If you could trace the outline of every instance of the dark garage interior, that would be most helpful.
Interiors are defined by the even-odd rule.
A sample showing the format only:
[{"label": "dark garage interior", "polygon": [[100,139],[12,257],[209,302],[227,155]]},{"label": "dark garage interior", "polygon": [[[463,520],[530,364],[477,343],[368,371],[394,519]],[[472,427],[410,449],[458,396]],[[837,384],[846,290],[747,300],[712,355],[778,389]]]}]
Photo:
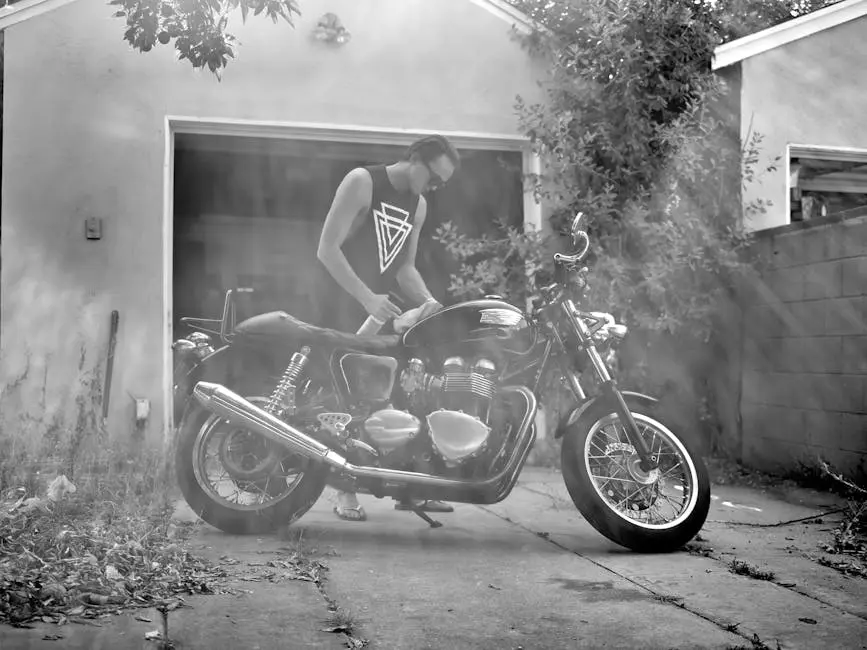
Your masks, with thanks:
[{"label": "dark garage interior", "polygon": [[[356,166],[394,162],[402,157],[406,148],[400,146],[288,139],[176,134],[175,146],[174,193],[173,308],[175,333],[184,334],[179,323],[180,317],[220,318],[225,291],[239,286],[255,289],[238,302],[239,318],[280,308],[306,321],[321,324],[319,307],[326,298],[318,289],[324,271],[315,257],[319,235],[335,189],[345,174]],[[510,224],[520,225],[524,217],[520,152],[461,150],[462,168],[447,187],[428,196],[428,215],[419,249],[417,265],[431,290],[446,303],[449,274],[457,269],[457,264],[433,236],[439,224],[451,220],[470,236],[494,231],[494,221],[506,217]]]}]

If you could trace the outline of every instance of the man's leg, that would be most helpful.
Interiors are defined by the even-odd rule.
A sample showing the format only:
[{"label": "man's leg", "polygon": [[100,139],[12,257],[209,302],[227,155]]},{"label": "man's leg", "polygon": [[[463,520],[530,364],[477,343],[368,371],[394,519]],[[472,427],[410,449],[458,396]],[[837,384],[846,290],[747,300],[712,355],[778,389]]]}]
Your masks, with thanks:
[{"label": "man's leg", "polygon": [[[356,493],[336,490],[336,497],[337,503],[334,507],[333,511],[339,518],[349,521],[366,521],[366,514],[358,501]],[[345,323],[354,315],[351,308],[347,307],[341,315],[336,319],[338,322]],[[363,332],[366,315],[365,320],[355,334],[371,334],[374,332]],[[350,329],[338,326],[337,329],[347,331]]]},{"label": "man's leg", "polygon": [[358,502],[357,495],[352,492],[347,492],[336,490],[336,503],[333,509],[334,513],[341,519],[349,521],[366,521],[366,514],[363,508]]},{"label": "man's leg", "polygon": [[[333,508],[334,512],[339,518],[350,521],[366,521],[366,515],[362,507],[358,502],[356,494],[352,492],[337,491],[337,505]],[[440,501],[432,500],[425,500],[421,501],[401,498],[395,506],[395,510],[421,510],[427,512],[453,512],[453,507]],[[358,329],[357,334],[362,334],[363,326]]]}]

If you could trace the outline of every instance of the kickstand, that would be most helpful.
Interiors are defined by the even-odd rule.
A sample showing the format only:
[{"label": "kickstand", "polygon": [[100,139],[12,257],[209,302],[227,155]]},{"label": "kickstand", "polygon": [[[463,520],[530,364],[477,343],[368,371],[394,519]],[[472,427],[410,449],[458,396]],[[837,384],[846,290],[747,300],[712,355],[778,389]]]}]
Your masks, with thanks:
[{"label": "kickstand", "polygon": [[437,528],[442,527],[442,523],[433,519],[420,509],[413,509],[412,512],[424,520],[429,524],[431,528]]}]

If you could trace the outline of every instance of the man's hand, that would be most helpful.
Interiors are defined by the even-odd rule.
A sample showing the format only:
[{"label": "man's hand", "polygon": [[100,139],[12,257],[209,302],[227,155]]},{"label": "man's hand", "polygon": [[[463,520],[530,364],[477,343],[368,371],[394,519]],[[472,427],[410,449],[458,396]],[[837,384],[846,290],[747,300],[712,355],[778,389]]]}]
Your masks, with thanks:
[{"label": "man's hand", "polygon": [[383,323],[400,315],[401,310],[390,301],[388,295],[382,294],[378,295],[374,295],[367,301],[363,305],[368,314],[383,322]]},{"label": "man's hand", "polygon": [[442,305],[432,298],[421,305],[405,312],[393,321],[394,330],[397,334],[401,334],[426,317],[442,309]]},{"label": "man's hand", "polygon": [[420,315],[418,319],[419,321],[440,310],[444,307],[444,306],[434,299],[431,299],[422,305],[422,310]]}]

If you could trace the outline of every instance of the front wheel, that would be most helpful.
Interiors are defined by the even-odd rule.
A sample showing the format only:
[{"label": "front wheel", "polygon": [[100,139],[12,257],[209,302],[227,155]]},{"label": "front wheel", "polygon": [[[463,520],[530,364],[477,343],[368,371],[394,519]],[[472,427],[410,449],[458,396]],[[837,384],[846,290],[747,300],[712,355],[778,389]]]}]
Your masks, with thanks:
[{"label": "front wheel", "polygon": [[656,458],[659,467],[648,472],[641,469],[639,456],[629,441],[619,416],[604,404],[596,404],[565,435],[561,451],[561,467],[567,489],[576,507],[596,530],[615,543],[638,552],[663,553],[678,550],[698,533],[706,519],[710,503],[710,484],[707,470],[694,445],[676,435],[662,423],[652,408],[629,405],[634,418],[651,454]]}]

